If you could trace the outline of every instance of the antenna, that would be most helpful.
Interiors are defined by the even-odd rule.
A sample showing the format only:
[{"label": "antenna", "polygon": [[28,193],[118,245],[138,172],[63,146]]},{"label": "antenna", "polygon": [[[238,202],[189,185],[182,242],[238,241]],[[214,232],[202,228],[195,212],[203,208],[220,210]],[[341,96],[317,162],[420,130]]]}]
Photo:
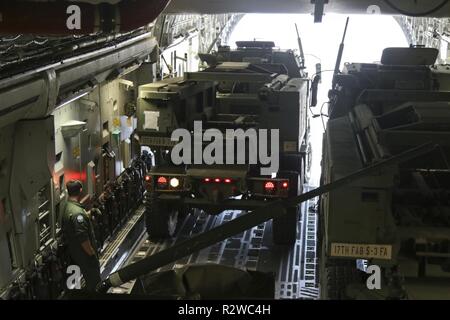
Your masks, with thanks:
[{"label": "antenna", "polygon": [[[342,41],[340,45],[338,54],[337,58],[334,72],[334,76],[335,76],[340,73],[340,68],[339,70],[342,60],[342,58],[345,44],[344,44],[347,32],[349,21],[349,17],[347,17],[343,36]],[[334,85],[334,79],[333,81],[333,87]]]},{"label": "antenna", "polygon": [[297,35],[299,49],[300,53],[301,62],[303,69],[305,66],[305,57],[304,53],[301,39],[298,28],[297,24],[295,22],[295,26]]}]

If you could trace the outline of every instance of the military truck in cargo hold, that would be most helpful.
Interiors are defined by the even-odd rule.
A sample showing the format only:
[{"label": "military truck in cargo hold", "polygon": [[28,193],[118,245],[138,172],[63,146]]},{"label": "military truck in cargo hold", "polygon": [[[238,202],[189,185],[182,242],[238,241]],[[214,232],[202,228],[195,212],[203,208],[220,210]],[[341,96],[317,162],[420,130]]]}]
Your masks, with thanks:
[{"label": "military truck in cargo hold", "polygon": [[436,151],[378,172],[356,181],[350,185],[321,196],[319,208],[321,249],[320,264],[321,298],[336,299],[417,299],[450,298],[450,98],[450,68],[446,66],[434,66],[439,51],[428,48],[389,48],[384,50],[380,64],[348,63],[342,72],[335,75],[330,93],[329,120],[323,142],[322,184],[330,183],[359,169],[364,168],[417,146],[429,143],[438,145]]},{"label": "military truck in cargo hold", "polygon": [[[221,47],[214,54],[199,54],[200,59],[208,66],[200,72],[186,72],[182,78],[169,78],[140,87],[137,106],[138,122],[136,133],[140,145],[149,147],[153,152],[155,165],[147,176],[146,211],[147,230],[151,238],[165,238],[173,235],[182,216],[196,208],[211,214],[217,214],[228,209],[245,210],[249,212],[271,201],[291,197],[302,192],[310,151],[308,147],[309,126],[307,112],[310,95],[310,81],[305,73],[302,60],[291,50],[286,51],[276,50],[274,42],[250,41],[237,43],[237,50],[232,50],[228,47]],[[273,241],[278,244],[291,244],[295,242],[299,215],[297,206],[289,207],[286,215],[273,221]],[[198,163],[194,158],[208,147],[204,140],[197,140],[199,133],[203,138],[211,128],[214,132],[215,142],[224,148],[244,143],[245,151],[238,154],[224,150],[228,160]],[[172,152],[180,141],[171,139],[173,131],[182,128],[192,135],[192,149],[197,155],[180,155],[185,160],[182,164],[173,162]],[[266,147],[267,155],[276,156],[278,164],[272,171],[259,161],[252,161],[256,147],[261,147],[261,135],[278,129],[278,134],[270,137]],[[239,142],[239,134],[229,136],[230,129],[245,136]]]}]

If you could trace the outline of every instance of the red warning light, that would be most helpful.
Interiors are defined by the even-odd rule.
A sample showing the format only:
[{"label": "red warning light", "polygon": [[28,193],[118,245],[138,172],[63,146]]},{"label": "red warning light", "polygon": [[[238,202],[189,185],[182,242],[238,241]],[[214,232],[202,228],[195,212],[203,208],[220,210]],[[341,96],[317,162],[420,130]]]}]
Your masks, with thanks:
[{"label": "red warning light", "polygon": [[167,184],[167,178],[162,176],[158,178],[157,183],[163,185]]},{"label": "red warning light", "polygon": [[266,183],[265,181],[264,188],[267,191],[273,191],[275,188],[275,184],[271,181],[267,181]]}]

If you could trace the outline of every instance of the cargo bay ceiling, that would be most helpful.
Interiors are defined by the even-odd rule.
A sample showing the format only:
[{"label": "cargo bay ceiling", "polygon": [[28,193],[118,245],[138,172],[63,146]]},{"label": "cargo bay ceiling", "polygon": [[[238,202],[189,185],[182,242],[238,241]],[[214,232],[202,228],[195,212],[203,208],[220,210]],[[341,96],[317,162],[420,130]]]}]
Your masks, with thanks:
[{"label": "cargo bay ceiling", "polygon": [[[90,34],[100,32],[128,32],[152,22],[157,17],[168,15],[184,16],[197,14],[222,15],[219,19],[226,20],[233,14],[258,13],[291,13],[311,14],[315,22],[321,22],[324,16],[329,13],[358,14],[372,14],[377,13],[415,18],[419,18],[401,22],[409,41],[413,44],[423,44],[428,45],[436,39],[448,43],[450,34],[449,29],[449,19],[435,19],[450,17],[450,0],[244,0],[94,0],[80,0],[66,1],[44,0],[26,0],[12,2],[0,1],[0,34],[26,34],[49,35]],[[83,15],[83,27],[79,30],[70,30],[66,29],[67,5],[75,3],[80,5]],[[220,22],[216,27],[223,28],[228,24]]]},{"label": "cargo bay ceiling", "polygon": [[[163,51],[176,40],[194,32],[199,32],[199,45],[198,52],[210,52],[217,44],[225,43],[244,13],[301,13],[309,15],[317,22],[321,21],[324,15],[331,13],[359,14],[378,13],[396,16],[409,42],[414,45],[423,45],[440,49],[442,53],[441,62],[445,61],[450,35],[450,0],[244,0],[120,0],[76,0],[72,1],[38,0],[25,0],[12,2],[0,1],[0,68],[4,76],[8,75],[3,68],[10,67],[17,71],[13,64],[26,62],[31,66],[38,60],[45,65],[47,55],[49,61],[60,60],[62,54],[67,55],[66,44],[72,45],[70,55],[78,54],[81,49],[88,50],[87,43],[99,47],[104,43],[111,43],[111,35],[115,38],[133,31],[147,24],[146,31],[151,31]],[[66,26],[67,6],[74,3],[79,4],[82,10],[83,22],[81,30],[68,30]],[[84,37],[92,35],[89,41]]]},{"label": "cargo bay ceiling", "polygon": [[[244,0],[170,0],[172,1],[164,0],[160,1],[156,0],[73,0],[73,2],[96,4],[105,3],[115,4],[119,3],[132,5],[138,3],[144,8],[149,7],[143,3],[152,3],[158,6],[163,2],[168,3],[165,13],[177,14],[192,13],[208,14],[229,13],[315,13],[317,17],[322,13],[339,13],[352,14],[371,13],[379,11],[384,14],[394,15],[396,14],[426,16],[442,17],[446,17],[450,16],[450,0]],[[51,2],[55,3],[55,1],[36,0],[26,0],[18,2],[26,3],[30,2]],[[66,1],[56,1],[60,3],[66,3]],[[12,4],[8,2],[8,7]]]},{"label": "cargo bay ceiling", "polygon": [[[416,45],[424,45],[432,47],[441,47],[450,41],[450,0],[244,0],[83,0],[64,1],[60,0],[22,0],[12,2],[0,1],[0,36],[21,35],[23,40],[26,35],[44,36],[74,36],[105,33],[127,33],[153,22],[153,32],[162,48],[166,47],[179,35],[191,33],[192,28],[202,33],[205,39],[200,47],[202,52],[209,52],[219,39],[224,42],[244,13],[291,13],[310,14],[313,21],[320,22],[327,13],[362,14],[379,13],[389,15],[395,15],[410,43]],[[78,4],[81,8],[83,19],[82,27],[77,30],[69,30],[66,26],[67,6],[74,3]]]},{"label": "cargo bay ceiling", "polygon": [[166,13],[204,13],[204,14],[233,12],[234,13],[315,13],[318,15],[323,12],[328,13],[344,13],[348,14],[367,13],[379,8],[382,14],[401,14],[410,13],[414,15],[430,15],[438,17],[450,16],[450,1],[440,0],[275,0],[248,0],[244,1],[238,0],[228,0],[224,1],[212,0],[174,0],[167,6]]},{"label": "cargo bay ceiling", "polygon": [[[371,10],[377,10],[376,6],[385,14],[403,14],[410,13],[414,15],[428,15],[438,17],[450,16],[450,1],[446,0],[244,0],[171,0],[165,12],[178,14],[181,13],[197,13],[206,14],[229,13],[313,13],[315,10],[318,14],[323,9],[325,13],[344,13],[349,14],[366,13]],[[82,0],[81,2],[95,3],[96,4],[104,2],[115,3],[120,2],[116,0]]]},{"label": "cargo bay ceiling", "polygon": [[[331,13],[360,14],[378,13],[396,16],[410,44],[438,48],[443,52],[442,61],[446,60],[445,54],[447,50],[450,37],[450,19],[444,18],[450,16],[450,0],[244,0],[120,0],[88,0],[62,1],[26,0],[13,2],[0,2],[0,36],[7,36],[0,41],[0,70],[18,61],[25,62],[30,58],[30,65],[42,50],[53,59],[59,59],[61,49],[56,53],[48,49],[63,47],[66,42],[73,44],[86,40],[80,35],[119,34],[127,33],[153,22],[147,30],[151,30],[163,50],[177,39],[193,32],[198,32],[200,36],[199,52],[210,52],[219,42],[224,44],[244,13],[299,13],[308,14],[317,22],[322,21],[324,15]],[[78,3],[82,9],[84,21],[81,30],[70,30],[66,29],[67,5],[71,3]],[[59,36],[43,42],[42,35]],[[15,35],[22,35],[14,41]],[[110,42],[110,38],[105,38],[105,42]],[[41,63],[45,60],[40,56]],[[102,45],[96,40],[98,46]]]}]

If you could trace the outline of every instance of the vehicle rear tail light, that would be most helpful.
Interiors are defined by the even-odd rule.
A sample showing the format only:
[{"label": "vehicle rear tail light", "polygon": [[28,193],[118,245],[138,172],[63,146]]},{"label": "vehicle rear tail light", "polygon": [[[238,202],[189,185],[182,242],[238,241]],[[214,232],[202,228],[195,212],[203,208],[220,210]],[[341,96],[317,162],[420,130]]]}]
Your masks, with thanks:
[{"label": "vehicle rear tail light", "polygon": [[281,183],[283,184],[281,185],[283,189],[289,189],[289,182],[285,181]]},{"label": "vehicle rear tail light", "polygon": [[208,183],[212,181],[211,180],[210,178],[206,178],[204,180],[203,179],[204,183]]},{"label": "vehicle rear tail light", "polygon": [[224,182],[228,184],[232,183],[232,179],[228,178],[226,178],[225,180],[224,178]]},{"label": "vehicle rear tail light", "polygon": [[168,181],[166,177],[162,176],[160,176],[157,181],[158,187],[166,187],[168,183]]},{"label": "vehicle rear tail light", "polygon": [[270,181],[268,181],[264,183],[264,190],[267,192],[273,192],[275,190],[275,186],[274,182]]},{"label": "vehicle rear tail light", "polygon": [[214,181],[216,183],[220,183],[221,181],[221,179],[219,178],[215,178]]},{"label": "vehicle rear tail light", "polygon": [[149,175],[145,176],[145,180],[146,182],[150,182],[151,180],[151,176],[147,176]]}]

